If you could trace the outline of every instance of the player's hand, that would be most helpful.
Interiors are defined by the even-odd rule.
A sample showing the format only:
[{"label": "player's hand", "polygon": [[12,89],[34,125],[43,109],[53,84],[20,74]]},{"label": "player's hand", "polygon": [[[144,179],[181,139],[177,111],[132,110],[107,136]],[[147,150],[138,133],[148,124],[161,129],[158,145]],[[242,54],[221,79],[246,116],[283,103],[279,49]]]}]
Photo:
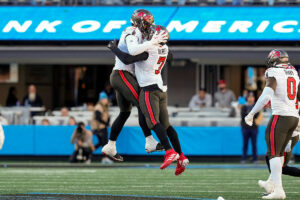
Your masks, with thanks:
[{"label": "player's hand", "polygon": [[167,35],[165,31],[161,31],[160,33],[156,32],[154,34],[151,40],[151,43],[154,45],[159,45],[161,43],[166,43],[167,41]]},{"label": "player's hand", "polygon": [[254,115],[250,113],[244,118],[246,119],[244,119],[247,125],[252,126],[253,125],[253,121]]},{"label": "player's hand", "polygon": [[117,47],[117,41],[115,38],[114,40],[109,42],[107,46],[109,49],[113,49],[113,48]]}]

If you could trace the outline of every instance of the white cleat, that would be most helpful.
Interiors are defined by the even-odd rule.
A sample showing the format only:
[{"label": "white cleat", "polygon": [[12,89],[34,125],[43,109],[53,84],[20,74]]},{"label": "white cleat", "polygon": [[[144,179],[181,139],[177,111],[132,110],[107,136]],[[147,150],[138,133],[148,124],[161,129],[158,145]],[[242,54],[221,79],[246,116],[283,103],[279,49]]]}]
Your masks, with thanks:
[{"label": "white cleat", "polygon": [[122,162],[124,161],[123,157],[118,154],[116,148],[116,146],[109,143],[107,144],[104,146],[103,145],[102,152],[103,154],[110,157],[111,158],[116,161]]},{"label": "white cleat", "polygon": [[269,194],[273,192],[274,190],[274,184],[272,180],[268,181],[264,181],[260,180],[258,182],[259,187],[265,190],[267,194]]},{"label": "white cleat", "polygon": [[164,150],[163,146],[154,139],[153,136],[148,136],[146,139],[145,150],[147,153],[151,153],[155,151],[162,151]]},{"label": "white cleat", "polygon": [[272,193],[262,197],[262,199],[286,199],[286,195],[282,187],[283,186],[277,186]]}]

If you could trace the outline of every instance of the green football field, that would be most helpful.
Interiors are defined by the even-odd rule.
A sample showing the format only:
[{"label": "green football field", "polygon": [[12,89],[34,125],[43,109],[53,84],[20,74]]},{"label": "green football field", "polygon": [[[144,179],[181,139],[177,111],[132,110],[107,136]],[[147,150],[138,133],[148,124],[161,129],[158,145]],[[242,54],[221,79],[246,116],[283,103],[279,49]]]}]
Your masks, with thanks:
[{"label": "green football field", "polygon": [[[239,199],[260,199],[263,192],[257,185],[258,179],[266,179],[268,175],[267,171],[262,164],[257,167],[248,166],[232,165],[213,165],[195,164],[190,166],[185,173],[178,177],[174,175],[174,165],[170,168],[162,171],[158,168],[159,164],[143,165],[136,165],[122,165],[112,168],[109,166],[104,167],[92,165],[85,168],[73,166],[69,167],[61,166],[55,167],[53,166],[41,168],[36,166],[32,167],[10,167],[10,164],[5,168],[0,168],[0,199],[103,199],[204,199],[216,199],[220,196],[227,200]],[[298,178],[283,176],[284,189],[287,195],[287,199],[291,199],[295,200],[300,199],[300,181]]]}]

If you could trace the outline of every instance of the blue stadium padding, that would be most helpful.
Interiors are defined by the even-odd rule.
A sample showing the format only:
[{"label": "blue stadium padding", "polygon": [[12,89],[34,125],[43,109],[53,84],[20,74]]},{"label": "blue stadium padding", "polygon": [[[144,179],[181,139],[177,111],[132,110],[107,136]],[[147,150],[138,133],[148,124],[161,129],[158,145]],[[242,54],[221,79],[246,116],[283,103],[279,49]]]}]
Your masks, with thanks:
[{"label": "blue stadium padding", "polygon": [[36,143],[34,135],[35,135],[34,128],[34,126],[17,126],[11,125],[9,126],[3,126],[5,134],[5,139],[4,144],[2,150],[0,150],[0,154],[3,155],[36,155],[35,149]]},{"label": "blue stadium padding", "polygon": [[[70,144],[70,140],[75,127],[71,126],[19,126],[12,125],[8,126],[4,126],[5,136],[6,136],[3,148],[0,152],[0,155],[58,155],[70,155],[74,149],[74,145]],[[188,155],[216,156],[237,155],[241,155],[242,151],[242,136],[240,127],[176,127],[182,146],[183,151]],[[124,127],[117,142],[117,147],[120,154],[135,155],[147,155],[144,149],[145,147],[145,139],[140,127]],[[266,127],[259,127],[258,144],[258,155],[264,155],[266,151],[266,146],[264,138],[264,132]],[[300,145],[297,145],[294,150],[294,154],[300,154]],[[161,153],[154,153],[150,155],[163,155],[162,151]],[[96,154],[100,153],[102,149],[97,149]],[[94,137],[94,143],[98,143],[96,137]],[[249,154],[251,151],[251,145],[249,144]]]}]

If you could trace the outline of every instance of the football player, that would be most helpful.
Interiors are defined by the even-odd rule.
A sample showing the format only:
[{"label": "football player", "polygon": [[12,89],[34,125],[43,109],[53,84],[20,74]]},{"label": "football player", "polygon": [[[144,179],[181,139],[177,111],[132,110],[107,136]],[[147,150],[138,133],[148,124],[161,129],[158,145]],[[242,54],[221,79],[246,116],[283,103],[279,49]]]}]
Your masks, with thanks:
[{"label": "football player", "polygon": [[[151,134],[150,130],[147,126],[146,121],[139,107],[139,97],[138,95],[140,90],[134,74],[134,68],[133,64],[125,63],[122,62],[116,57],[115,65],[110,76],[110,81],[116,93],[117,102],[120,109],[120,113],[113,123],[111,129],[109,143],[102,148],[102,153],[109,156],[116,161],[123,161],[123,158],[117,153],[116,146],[116,141],[124,125],[131,113],[132,105],[137,106],[139,115],[139,123],[144,133],[146,140],[145,150],[149,153],[157,150],[159,151],[163,150],[162,145],[155,140]],[[135,53],[137,55],[147,50],[151,47],[165,41],[162,36],[158,34],[149,41],[139,45],[129,46],[132,40],[137,40],[147,36],[150,32],[151,26],[154,22],[153,15],[148,11],[143,9],[139,9],[133,12],[131,19],[132,26],[128,27],[122,32],[119,44],[120,49],[126,52],[130,51]],[[147,54],[146,57],[142,55],[137,58],[140,60],[147,59]]]},{"label": "football player", "polygon": [[254,115],[258,112],[271,101],[272,114],[266,130],[265,135],[267,146],[267,155],[269,160],[271,173],[271,177],[274,183],[274,190],[269,194],[262,197],[264,199],[285,199],[286,197],[282,184],[282,167],[284,164],[284,150],[298,124],[299,118],[298,109],[296,106],[296,101],[300,99],[299,86],[299,77],[297,72],[293,66],[289,62],[289,56],[284,50],[274,49],[268,54],[267,63],[268,68],[265,73],[266,81],[266,86],[252,110],[245,118],[246,123],[252,127]]},{"label": "football player", "polygon": [[[294,147],[298,142],[300,138],[299,139],[300,129],[300,123],[298,123],[298,125],[292,136],[292,138],[289,142],[285,149],[284,156],[284,163],[282,167],[282,174],[296,177],[300,177],[300,169],[295,167],[292,167],[288,166],[288,164],[292,155],[292,151]],[[268,193],[271,193],[274,189],[274,183],[271,176],[270,175],[267,181],[265,181],[259,180],[258,183],[261,188],[266,189],[264,190]],[[266,157],[266,160],[268,167],[270,173],[270,165],[268,157]]]},{"label": "football player", "polygon": [[[154,46],[146,51],[149,55],[147,60],[135,63],[135,70],[138,82],[141,88],[140,99],[140,106],[143,113],[145,115],[148,127],[155,131],[166,151],[165,162],[161,165],[161,169],[164,169],[170,165],[173,161],[177,160],[177,166],[175,171],[175,175],[179,175],[184,172],[185,168],[189,161],[182,152],[177,132],[175,130],[169,123],[169,117],[167,107],[167,88],[166,81],[164,81],[161,74],[169,54],[169,50],[165,41],[158,46]],[[155,37],[155,33],[163,33],[166,37],[168,41],[169,38],[169,33],[163,26],[155,26],[153,32]],[[125,58],[129,58],[134,59],[130,55],[120,51],[120,49],[112,48],[112,51],[122,60]],[[175,150],[172,149],[168,139],[169,138]]]}]

